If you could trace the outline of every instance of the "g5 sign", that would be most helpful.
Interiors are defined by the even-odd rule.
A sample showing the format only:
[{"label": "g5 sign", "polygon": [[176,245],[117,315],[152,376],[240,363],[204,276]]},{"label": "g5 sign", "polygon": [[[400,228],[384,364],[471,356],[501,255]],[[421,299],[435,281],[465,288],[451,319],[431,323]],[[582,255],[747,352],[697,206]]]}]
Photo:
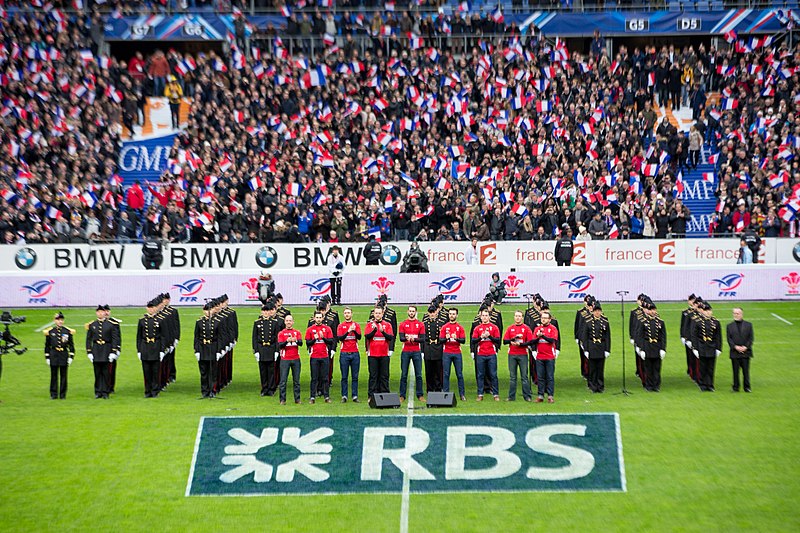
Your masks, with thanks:
[{"label": "g5 sign", "polygon": [[580,414],[576,415],[462,415],[414,416],[409,427],[406,416],[203,418],[198,432],[197,445],[186,495],[262,495],[319,493],[401,493],[405,477],[412,493],[451,492],[543,491],[625,491],[625,481],[617,414]]}]

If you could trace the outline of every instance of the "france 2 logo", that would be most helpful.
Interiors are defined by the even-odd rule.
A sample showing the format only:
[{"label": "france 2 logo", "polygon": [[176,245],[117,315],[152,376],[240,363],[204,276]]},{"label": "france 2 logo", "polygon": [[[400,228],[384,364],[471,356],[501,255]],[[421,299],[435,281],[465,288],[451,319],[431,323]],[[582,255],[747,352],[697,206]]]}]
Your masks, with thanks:
[{"label": "france 2 logo", "polygon": [[713,279],[708,283],[712,284],[716,284],[719,289],[718,297],[736,297],[737,293],[736,291],[743,281],[744,275],[740,273],[741,274],[730,274],[718,279]]},{"label": "france 2 logo", "polygon": [[465,277],[463,276],[451,276],[439,281],[434,281],[428,286],[431,288],[436,287],[445,300],[457,300],[458,295],[456,293],[462,288]]},{"label": "france 2 logo", "polygon": [[308,289],[310,295],[309,297],[309,301],[318,301],[324,294],[329,293],[331,288],[330,281],[328,278],[321,278],[309,283],[305,283],[301,285],[301,288]]},{"label": "france 2 logo", "polygon": [[51,292],[55,284],[54,280],[40,280],[27,285],[23,285],[20,289],[28,292],[29,298],[28,303],[46,304],[47,300],[46,296]]},{"label": "france 2 logo", "polygon": [[565,280],[560,283],[560,286],[566,286],[569,288],[568,299],[583,299],[588,292],[589,288],[594,280],[594,276],[590,275],[580,275],[582,276],[577,276],[569,280]]},{"label": "france 2 logo", "polygon": [[181,283],[174,284],[172,288],[178,289],[180,295],[179,302],[197,302],[197,294],[202,290],[205,280],[200,278],[196,278],[187,280]]}]

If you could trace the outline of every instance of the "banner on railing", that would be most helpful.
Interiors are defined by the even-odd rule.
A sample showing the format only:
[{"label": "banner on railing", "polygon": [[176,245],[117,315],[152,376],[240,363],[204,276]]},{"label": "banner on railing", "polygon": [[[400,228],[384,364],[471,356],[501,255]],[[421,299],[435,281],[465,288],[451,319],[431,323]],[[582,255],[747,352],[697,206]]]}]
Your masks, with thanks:
[{"label": "banner on railing", "polygon": [[[311,244],[259,243],[255,244],[171,244],[163,248],[159,269],[198,272],[242,271],[256,273],[260,271],[281,272],[327,273],[327,260],[333,244]],[[735,265],[739,254],[740,240],[730,239],[615,240],[575,242],[572,267],[609,267],[623,269],[633,266],[667,267],[686,265]],[[87,271],[122,272],[145,271],[142,244],[122,245],[52,245],[0,246],[0,272],[83,272]],[[473,251],[469,242],[424,242],[419,245],[431,272],[484,271],[511,269],[521,271],[555,266],[555,241],[501,241],[478,243],[477,249]],[[366,266],[363,243],[340,244],[347,273],[399,273],[404,259],[409,252],[410,242],[383,242],[379,265]],[[763,239],[758,257],[761,264],[794,264],[800,261],[800,241],[793,239]]]},{"label": "banner on railing", "polygon": [[[731,265],[727,267],[678,267],[666,269],[631,267],[626,269],[592,268],[549,268],[535,271],[515,272],[501,270],[500,275],[506,284],[507,295],[505,303],[525,305],[524,294],[539,293],[550,302],[578,302],[588,293],[604,301],[618,301],[617,291],[626,290],[632,296],[644,292],[657,301],[680,301],[692,292],[710,300],[800,300],[800,265]],[[171,292],[173,305],[200,305],[207,299],[227,293],[232,305],[258,305],[258,276],[247,273],[209,273],[152,272],[137,274],[94,274],[90,276],[63,273],[17,274],[5,276],[0,294],[0,307],[34,307],[93,306],[106,303],[113,306],[142,306],[157,293]],[[372,304],[380,295],[386,295],[393,304],[424,304],[440,293],[447,303],[477,303],[488,293],[491,276],[485,272],[454,272],[421,274],[375,273],[344,274],[341,300],[346,304]],[[286,305],[310,305],[331,292],[328,274],[306,272],[275,275],[276,288],[283,294]]]},{"label": "banner on railing", "polygon": [[124,142],[120,152],[118,163],[118,173],[125,183],[131,183],[136,180],[158,182],[163,171],[166,167],[176,134],[170,134],[161,136]]}]

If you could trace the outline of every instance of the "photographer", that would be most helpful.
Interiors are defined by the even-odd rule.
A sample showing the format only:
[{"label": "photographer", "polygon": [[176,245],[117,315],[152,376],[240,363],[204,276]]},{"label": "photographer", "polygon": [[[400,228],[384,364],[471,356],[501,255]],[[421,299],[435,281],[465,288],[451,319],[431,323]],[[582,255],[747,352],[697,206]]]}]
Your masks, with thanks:
[{"label": "photographer", "polygon": [[9,327],[12,324],[18,324],[26,321],[26,317],[12,317],[12,313],[4,310],[0,316],[0,324],[6,325],[0,340],[0,378],[2,375],[2,356],[12,351],[13,350],[16,354],[20,355],[26,352],[27,348],[23,347],[19,347],[21,343],[18,339],[11,334]]},{"label": "photographer", "polygon": [[258,279],[258,291],[259,299],[264,306],[267,302],[274,295],[275,289],[275,283],[271,275],[262,270]]},{"label": "photographer", "polygon": [[499,273],[493,273],[489,288],[490,294],[495,304],[500,304],[507,293],[505,286],[505,281],[500,280]]}]

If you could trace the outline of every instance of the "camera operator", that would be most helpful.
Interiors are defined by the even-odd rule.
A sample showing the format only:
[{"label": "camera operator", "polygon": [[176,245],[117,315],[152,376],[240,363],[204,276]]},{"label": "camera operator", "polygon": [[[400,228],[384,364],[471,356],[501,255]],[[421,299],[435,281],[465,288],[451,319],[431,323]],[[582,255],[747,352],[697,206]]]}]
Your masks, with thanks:
[{"label": "camera operator", "polygon": [[415,241],[411,243],[409,251],[404,258],[400,273],[425,273],[429,272],[426,255],[419,247],[418,243]]},{"label": "camera operator", "polygon": [[275,282],[270,274],[262,270],[260,273],[258,280],[258,291],[259,299],[264,306],[267,302],[274,295],[275,289]]},{"label": "camera operator", "polygon": [[11,334],[9,327],[10,325],[25,322],[26,318],[24,317],[12,317],[12,313],[4,310],[0,316],[0,324],[5,325],[0,344],[0,378],[2,375],[2,355],[6,354],[13,350],[16,354],[20,355],[26,352],[27,348],[23,347],[17,348],[20,344],[20,341]]},{"label": "camera operator", "polygon": [[505,286],[505,281],[500,280],[499,273],[493,273],[489,288],[491,296],[495,304],[500,304],[507,293]]}]

